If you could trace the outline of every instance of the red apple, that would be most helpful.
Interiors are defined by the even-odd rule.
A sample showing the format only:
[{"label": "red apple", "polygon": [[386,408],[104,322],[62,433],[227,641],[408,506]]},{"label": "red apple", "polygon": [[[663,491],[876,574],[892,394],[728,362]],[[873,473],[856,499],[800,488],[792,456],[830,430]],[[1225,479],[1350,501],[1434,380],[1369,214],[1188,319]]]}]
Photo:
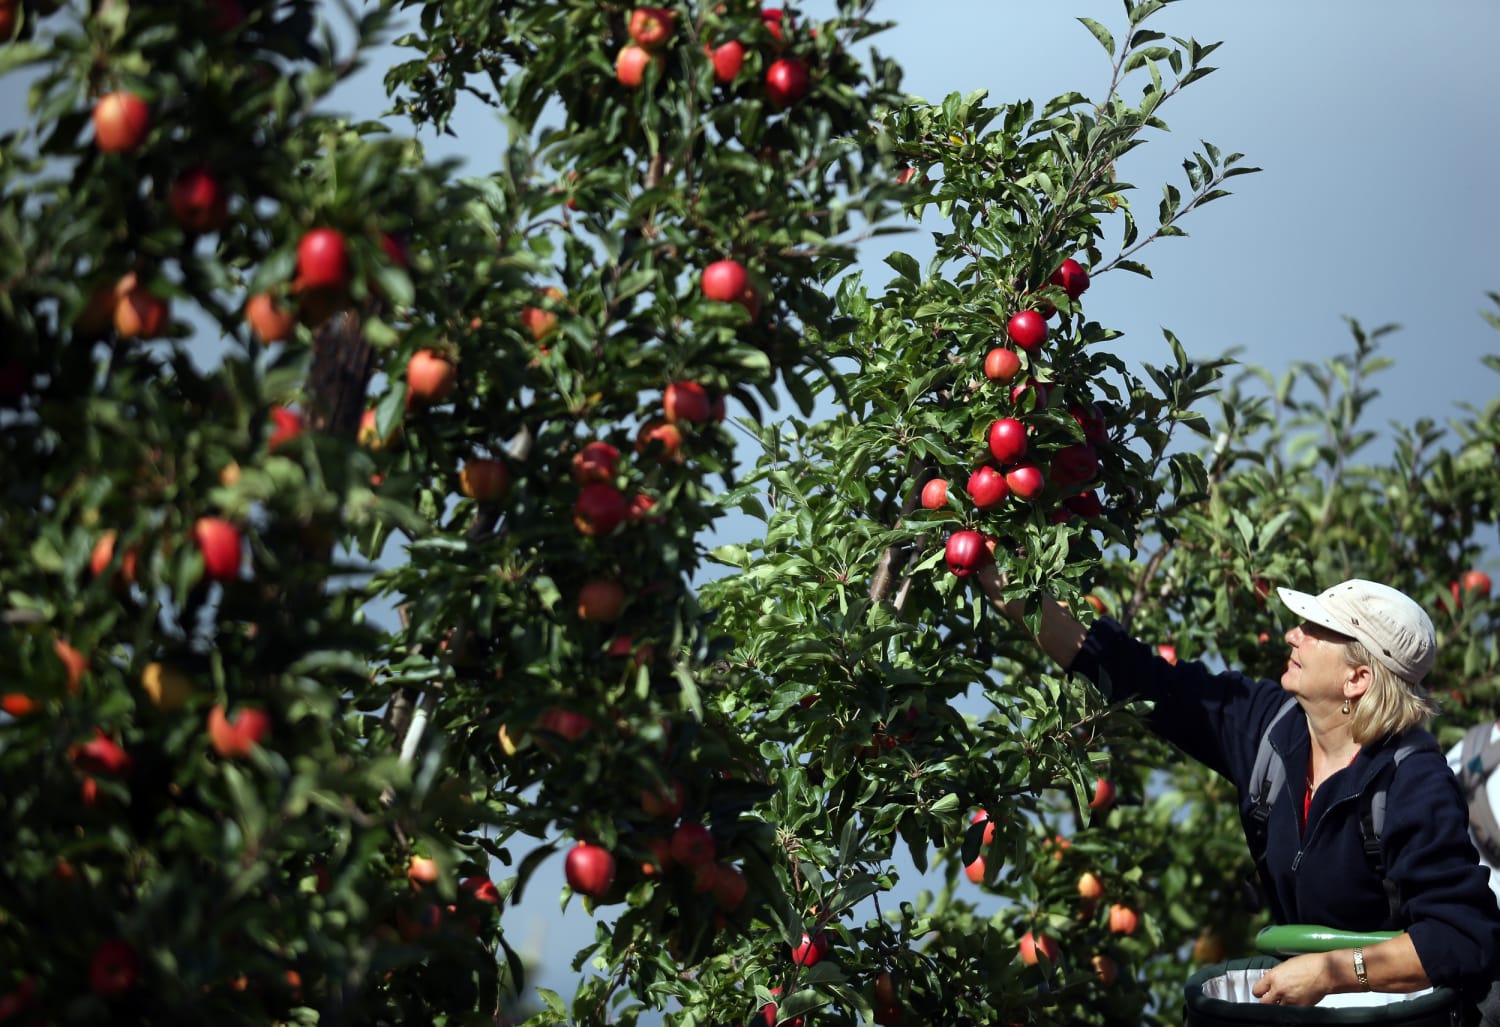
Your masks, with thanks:
[{"label": "red apple", "polygon": [[1109,910],[1109,929],[1112,933],[1128,935],[1132,935],[1137,928],[1139,920],[1138,914],[1128,907],[1118,904],[1112,904]]},{"label": "red apple", "polygon": [[440,876],[440,869],[436,861],[430,857],[414,855],[409,858],[407,874],[409,882],[415,887],[419,887],[437,882]]},{"label": "red apple", "polygon": [[649,523],[664,523],[664,516],[650,516],[650,511],[655,507],[655,501],[653,497],[644,493],[639,493],[631,498],[627,511],[627,520],[631,523],[645,521]]},{"label": "red apple", "polygon": [[134,151],[143,143],[150,129],[151,117],[149,106],[138,96],[129,92],[121,91],[105,95],[97,102],[92,112],[92,120],[95,132],[95,143],[99,150],[108,153],[124,153]]},{"label": "red apple", "polygon": [[1096,782],[1095,790],[1089,804],[1090,810],[1106,810],[1114,803],[1117,792],[1116,786],[1110,781],[1100,776]]},{"label": "red apple", "polygon": [[922,507],[929,510],[935,510],[943,508],[947,505],[948,481],[942,478],[935,478],[928,481],[921,490],[920,501]]},{"label": "red apple", "polygon": [[304,428],[304,422],[300,413],[278,405],[270,410],[270,417],[273,423],[273,429],[267,443],[268,451],[275,452],[284,444],[293,440],[301,434]]},{"label": "red apple", "polygon": [[223,704],[216,704],[209,713],[207,723],[210,745],[218,756],[225,759],[240,759],[246,757],[270,735],[271,719],[263,710],[243,707],[236,711],[233,719],[227,718]]},{"label": "red apple", "polygon": [[965,866],[965,875],[970,882],[979,885],[985,885],[988,880],[988,869],[984,857],[980,857]]},{"label": "red apple", "polygon": [[1072,513],[1082,517],[1092,518],[1102,516],[1104,511],[1096,492],[1091,490],[1075,496],[1069,497],[1063,500],[1063,506]]},{"label": "red apple", "polygon": [[1033,380],[1029,380],[1013,386],[1010,393],[1011,402],[1018,407],[1023,407],[1023,401],[1028,395],[1034,397],[1033,409],[1039,410],[1047,408],[1050,395],[1050,388],[1048,384]]},{"label": "red apple", "polygon": [[1016,352],[1004,347],[994,347],[987,352],[984,363],[984,374],[991,381],[1010,382],[1019,372],[1022,363]]},{"label": "red apple", "polygon": [[784,43],[784,35],[783,22],[788,28],[793,26],[792,19],[788,18],[785,9],[763,8],[760,15],[763,26],[776,44]]},{"label": "red apple", "polygon": [[807,65],[801,58],[787,57],[774,61],[766,72],[766,94],[772,105],[778,108],[786,108],[799,101],[807,95],[810,87],[810,75]]},{"label": "red apple", "polygon": [[745,302],[747,295],[752,293],[749,274],[744,265],[734,259],[723,259],[712,263],[703,269],[701,280],[701,289],[705,298],[716,302],[737,303],[748,306]]},{"label": "red apple", "polygon": [[205,574],[211,581],[229,581],[238,577],[241,566],[242,547],[240,533],[233,523],[218,517],[206,516],[198,519],[194,525],[193,538],[202,555]]},{"label": "red apple", "polygon": [[660,46],[670,38],[675,29],[675,14],[671,10],[661,7],[639,7],[631,13],[628,29],[633,40],[642,47],[654,49]]},{"label": "red apple", "polygon": [[103,732],[103,728],[96,728],[95,737],[88,742],[73,746],[70,751],[71,760],[85,774],[98,776],[123,777],[129,773],[132,763],[131,757],[120,745]]},{"label": "red apple", "polygon": [[664,58],[658,54],[654,54],[642,47],[635,44],[628,44],[619,51],[616,62],[617,80],[627,88],[633,89],[641,86],[645,78],[647,67],[654,65],[659,69],[664,66]]},{"label": "red apple", "polygon": [[380,236],[380,245],[383,252],[393,265],[407,271],[410,267],[410,253],[409,244],[404,234],[396,233],[382,232]]},{"label": "red apple", "polygon": [[311,230],[302,237],[297,250],[297,278],[305,288],[343,290],[348,286],[352,272],[345,237],[336,230],[324,227]]},{"label": "red apple", "polygon": [[127,942],[121,939],[110,939],[98,945],[91,956],[88,971],[89,987],[92,992],[104,998],[116,998],[124,995],[135,987],[140,973],[140,959],[135,949]]},{"label": "red apple", "polygon": [[1036,966],[1040,958],[1044,958],[1050,963],[1056,963],[1060,957],[1060,950],[1055,940],[1045,934],[1028,931],[1019,939],[1019,949],[1023,965]]},{"label": "red apple", "polygon": [[966,484],[966,491],[978,509],[985,510],[993,508],[1005,500],[1009,494],[1010,488],[1006,481],[1006,477],[990,465],[983,465],[972,472]]},{"label": "red apple", "polygon": [[810,967],[820,962],[826,955],[829,947],[827,939],[823,932],[819,932],[813,935],[803,934],[800,943],[792,948],[791,955],[794,964],[803,967]]},{"label": "red apple", "polygon": [[[780,1022],[779,1006],[774,1002],[767,1002],[761,1009],[761,1019],[767,1027],[777,1027]],[[799,1016],[786,1020],[783,1027],[804,1027],[804,1018]],[[771,987],[768,992],[774,996],[779,996],[782,992],[781,987]]]},{"label": "red apple", "polygon": [[482,875],[478,875],[464,879],[460,884],[460,891],[472,897],[475,901],[494,906],[498,906],[502,900],[497,887],[489,877]]},{"label": "red apple", "polygon": [[54,640],[54,652],[64,668],[66,692],[74,695],[79,689],[82,679],[88,668],[88,659],[77,649],[60,637]]},{"label": "red apple", "polygon": [[[111,529],[104,532],[97,541],[92,551],[89,565],[92,576],[99,577],[107,570],[113,559],[115,544],[118,536],[116,531]],[[135,583],[137,571],[137,558],[135,548],[130,548],[122,557],[119,575],[124,584]]]},{"label": "red apple", "polygon": [[1169,664],[1174,665],[1178,662],[1178,655],[1175,645],[1169,644],[1159,644],[1157,648],[1158,655]]},{"label": "red apple", "polygon": [[460,488],[463,494],[481,503],[493,503],[499,500],[507,491],[509,484],[509,471],[502,461],[491,458],[475,458],[465,462],[460,474]]},{"label": "red apple", "polygon": [[685,788],[681,781],[674,780],[666,784],[651,787],[642,791],[640,801],[641,809],[649,817],[675,820],[682,813],[685,802]]},{"label": "red apple", "polygon": [[732,40],[712,49],[711,58],[716,81],[721,84],[729,84],[735,81],[742,69],[746,51],[745,45],[736,40]]},{"label": "red apple", "polygon": [[715,864],[711,890],[716,904],[721,911],[732,912],[740,906],[748,892],[748,884],[742,872],[737,868],[728,864]]},{"label": "red apple", "polygon": [[538,729],[552,733],[570,742],[576,742],[592,729],[592,722],[583,714],[558,707],[548,707],[538,718],[536,725]]},{"label": "red apple", "polygon": [[570,850],[565,859],[565,875],[567,882],[576,892],[596,898],[600,897],[608,892],[614,881],[616,866],[614,857],[607,849],[588,843],[579,843]]},{"label": "red apple", "polygon": [[1014,344],[1029,353],[1037,351],[1046,339],[1048,331],[1046,321],[1041,314],[1033,310],[1022,310],[1011,316],[1007,325],[1007,334]]},{"label": "red apple", "polygon": [[1102,986],[1109,987],[1116,981],[1118,974],[1118,966],[1114,959],[1106,955],[1096,954],[1091,959],[1091,965]]},{"label": "red apple", "polygon": [[1089,288],[1089,274],[1075,259],[1069,258],[1064,260],[1058,268],[1049,278],[1049,284],[1061,287],[1071,300],[1075,301]]},{"label": "red apple", "polygon": [[374,408],[367,408],[362,414],[357,436],[358,444],[374,451],[380,451],[391,441],[399,437],[402,432],[399,423],[392,428],[389,437],[382,437],[379,430],[378,415]]},{"label": "red apple", "polygon": [[649,859],[641,862],[642,875],[649,877],[658,876],[670,869],[673,865],[670,853],[670,841],[664,837],[654,836],[646,839],[646,846],[650,851],[651,855]]},{"label": "red apple", "polygon": [[260,293],[251,297],[246,304],[245,316],[254,336],[264,345],[291,338],[297,322],[295,313],[278,305],[271,293]]},{"label": "red apple", "polygon": [[577,530],[587,536],[609,535],[630,514],[630,505],[626,498],[614,485],[602,482],[590,482],[583,485],[575,503],[573,521]]},{"label": "red apple", "polygon": [[581,620],[595,622],[611,622],[617,620],[624,606],[626,599],[625,589],[618,581],[603,579],[594,579],[585,583],[579,590],[577,605],[577,613]]},{"label": "red apple", "polygon": [[1108,441],[1108,425],[1102,408],[1096,403],[1090,403],[1087,408],[1076,404],[1069,406],[1069,413],[1083,430],[1085,442],[1092,444],[1101,444]]},{"label": "red apple", "polygon": [[[557,330],[559,323],[559,315],[543,307],[530,304],[523,306],[520,316],[520,323],[534,341],[540,343]],[[565,299],[565,294],[557,287],[549,287],[543,291],[543,296],[550,300],[555,304],[561,304]]]},{"label": "red apple", "polygon": [[646,453],[654,443],[660,446],[659,458],[664,461],[682,461],[683,431],[675,424],[664,418],[655,418],[643,424],[637,438],[636,449],[638,453]]},{"label": "red apple", "polygon": [[660,445],[661,449],[658,455],[663,462],[669,460],[682,461],[682,429],[659,417],[648,421],[640,427],[640,433],[636,437],[636,453],[646,453],[652,444]]},{"label": "red apple", "polygon": [[1085,871],[1079,878],[1077,884],[1077,891],[1082,899],[1092,902],[1102,897],[1104,891],[1102,883],[1093,873]]},{"label": "red apple", "polygon": [[217,177],[207,168],[199,167],[186,170],[174,181],[169,193],[169,205],[174,217],[182,227],[193,233],[204,234],[220,231],[228,221],[227,198]]},{"label": "red apple", "polygon": [[115,290],[116,300],[113,313],[113,320],[116,333],[123,339],[141,338],[148,339],[159,337],[164,333],[170,322],[170,311],[168,302],[158,297],[142,284],[133,271],[120,278]]},{"label": "red apple", "polygon": [[1487,598],[1492,590],[1492,580],[1485,572],[1475,569],[1471,569],[1463,574],[1459,580],[1450,582],[1449,591],[1452,597],[1456,608],[1462,605],[1464,597],[1472,597],[1476,595]]},{"label": "red apple", "polygon": [[408,405],[428,406],[442,403],[451,395],[456,384],[457,372],[455,364],[442,354],[430,349],[417,350],[410,358],[407,367]]},{"label": "red apple", "polygon": [[690,868],[703,867],[713,862],[716,855],[716,844],[711,832],[703,824],[696,822],[686,822],[677,827],[671,838],[671,856],[676,863]]},{"label": "red apple", "polygon": [[0,694],[0,710],[16,718],[25,717],[35,712],[39,707],[39,703],[30,696],[19,693]]},{"label": "red apple", "polygon": [[591,482],[612,483],[617,475],[620,452],[613,444],[598,440],[593,440],[584,445],[582,449],[573,456],[571,463],[571,470],[574,480],[580,484],[586,484]]},{"label": "red apple", "polygon": [[1092,445],[1085,443],[1078,443],[1059,450],[1053,456],[1050,472],[1052,480],[1060,487],[1064,488],[1091,480],[1097,475],[1099,467],[1097,454]]},{"label": "red apple", "polygon": [[1034,464],[1022,463],[1011,468],[1005,475],[1005,481],[1011,492],[1021,499],[1028,500],[1035,498],[1043,490],[1045,482],[1041,471]]},{"label": "red apple", "polygon": [[711,418],[712,403],[707,391],[701,384],[691,381],[674,381],[665,388],[663,399],[663,407],[667,420],[671,422],[684,421],[695,424],[703,424]]},{"label": "red apple", "polygon": [[990,557],[990,552],[981,533],[971,529],[965,529],[953,533],[946,542],[945,559],[949,571],[957,577],[968,577],[977,571]]},{"label": "red apple", "polygon": [[1027,435],[1025,426],[1015,418],[1002,418],[992,422],[988,429],[987,438],[989,450],[996,460],[1004,464],[1014,463],[1027,452]]},{"label": "red apple", "polygon": [[986,847],[992,844],[995,836],[996,827],[985,810],[981,809],[975,812],[971,819],[971,823],[981,823],[985,825],[981,844]]}]

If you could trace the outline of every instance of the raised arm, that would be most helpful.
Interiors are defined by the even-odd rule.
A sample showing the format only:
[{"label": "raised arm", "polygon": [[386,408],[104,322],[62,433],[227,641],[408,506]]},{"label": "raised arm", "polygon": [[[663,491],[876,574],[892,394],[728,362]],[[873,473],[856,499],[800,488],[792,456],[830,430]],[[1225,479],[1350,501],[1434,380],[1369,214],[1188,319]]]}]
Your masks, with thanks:
[{"label": "raised arm", "polygon": [[[1083,644],[1087,630],[1068,610],[1049,596],[1043,596],[1041,600],[1042,617],[1039,631],[1034,637],[1041,649],[1064,670],[1069,669]],[[991,603],[1007,617],[1018,624],[1023,624],[1024,606],[1018,599],[1005,602],[1000,599],[1002,584],[996,565],[992,562],[987,564],[976,574],[982,589]]]}]

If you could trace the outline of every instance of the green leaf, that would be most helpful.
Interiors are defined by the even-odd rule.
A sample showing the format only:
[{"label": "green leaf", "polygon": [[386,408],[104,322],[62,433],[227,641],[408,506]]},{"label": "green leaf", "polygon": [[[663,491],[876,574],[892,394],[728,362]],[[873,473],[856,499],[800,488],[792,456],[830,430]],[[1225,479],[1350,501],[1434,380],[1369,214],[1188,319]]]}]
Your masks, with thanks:
[{"label": "green leaf", "polygon": [[1110,32],[1100,23],[1093,19],[1081,16],[1078,20],[1087,28],[1100,43],[1112,58],[1115,54],[1115,42]]}]

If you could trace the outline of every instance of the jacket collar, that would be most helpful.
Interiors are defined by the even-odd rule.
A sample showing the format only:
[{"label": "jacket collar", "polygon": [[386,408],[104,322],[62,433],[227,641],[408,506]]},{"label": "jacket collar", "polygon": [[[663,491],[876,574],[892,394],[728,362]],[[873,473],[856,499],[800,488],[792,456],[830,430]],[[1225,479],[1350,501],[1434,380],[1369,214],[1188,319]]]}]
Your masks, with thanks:
[{"label": "jacket collar", "polygon": [[[1310,749],[1310,734],[1305,714],[1299,707],[1282,718],[1272,729],[1271,742],[1285,765],[1287,785],[1299,798],[1303,792]],[[1347,774],[1342,775],[1337,782],[1337,791],[1331,802],[1360,795],[1383,767],[1394,758],[1395,750],[1408,739],[1414,741],[1426,731],[1415,729],[1400,736],[1388,736],[1378,742],[1362,746]]]}]

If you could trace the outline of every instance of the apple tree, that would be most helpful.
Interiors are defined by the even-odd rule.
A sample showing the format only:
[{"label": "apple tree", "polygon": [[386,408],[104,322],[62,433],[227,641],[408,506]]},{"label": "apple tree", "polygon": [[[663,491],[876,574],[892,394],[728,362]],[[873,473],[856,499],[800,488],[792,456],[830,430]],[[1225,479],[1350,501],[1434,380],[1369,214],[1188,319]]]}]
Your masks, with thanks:
[{"label": "apple tree", "polygon": [[[980,95],[917,106],[899,93],[899,69],[872,49],[874,3],[843,0],[828,15],[732,0],[640,7],[541,0],[371,5],[363,14],[305,0],[197,0],[186,3],[0,1],[0,75],[26,93],[27,123],[0,140],[0,195],[1,709],[0,1022],[493,1022],[521,1014],[523,899],[553,893],[597,917],[574,995],[544,995],[535,1022],[1066,1022],[1170,1022],[1174,956],[1222,902],[1240,856],[1221,784],[1188,774],[1165,785],[1130,713],[1055,675],[979,605],[961,572],[995,551],[1019,596],[1045,589],[1085,612],[1088,595],[1193,656],[1243,657],[1247,622],[1208,587],[1215,574],[1249,587],[1341,552],[1394,560],[1435,590],[1475,560],[1474,530],[1493,520],[1493,415],[1464,424],[1461,450],[1428,424],[1403,439],[1397,472],[1367,475],[1427,498],[1393,528],[1363,492],[1335,492],[1361,439],[1359,391],[1310,460],[1295,448],[1274,480],[1249,459],[1328,401],[1226,397],[1222,430],[1203,411],[1229,362],[1193,360],[1170,338],[1162,368],[1128,368],[1084,308],[1089,274],[1145,270],[1136,253],[1249,168],[1206,143],[1143,225],[1116,164],[1160,127],[1160,106],[1207,73],[1210,47],[1155,30],[1164,3],[1125,3],[1124,38],[1090,21],[1115,70],[1106,96],[992,107]],[[946,221],[927,268],[898,251],[882,293],[848,275],[860,233],[878,238],[900,208]],[[339,116],[337,93],[392,38],[401,56],[384,71],[392,111],[378,122]],[[418,130],[455,132],[465,110],[503,129],[464,172],[426,157]],[[704,588],[706,532],[733,508],[764,519],[764,540],[712,553],[720,580]],[[1462,657],[1469,702],[1489,702],[1494,648],[1478,636]],[[1451,594],[1456,630],[1488,625],[1488,604],[1474,587]],[[938,885],[907,898],[897,852]],[[747,473],[736,434],[757,437],[766,456]],[[1330,391],[1370,357],[1316,379]],[[1250,919],[1209,925],[1236,944]],[[1182,430],[1227,441],[1195,454]],[[1185,859],[1181,815],[1205,848]]]}]

